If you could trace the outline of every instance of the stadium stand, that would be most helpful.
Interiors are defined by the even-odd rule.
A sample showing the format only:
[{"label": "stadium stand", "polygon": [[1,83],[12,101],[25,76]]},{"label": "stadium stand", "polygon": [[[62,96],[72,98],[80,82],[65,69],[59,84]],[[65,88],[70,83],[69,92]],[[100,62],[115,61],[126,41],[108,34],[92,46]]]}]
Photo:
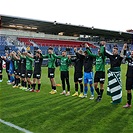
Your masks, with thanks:
[{"label": "stadium stand", "polygon": [[33,44],[31,43],[29,38],[19,38],[17,39],[21,42],[22,42],[26,43],[24,44],[28,46],[33,46]]},{"label": "stadium stand", "polygon": [[[33,54],[35,50],[35,48],[39,48],[41,49],[43,54],[47,54],[48,53],[48,49],[50,46],[54,48],[54,53],[58,55],[61,55],[61,53],[63,50],[67,50],[67,53],[70,55],[74,55],[74,47],[78,47],[76,48],[81,49],[80,45],[86,43],[90,46],[91,50],[94,54],[97,54],[97,49],[98,51],[99,44],[95,42],[90,42],[74,40],[59,40],[51,39],[33,38],[22,37],[12,36],[6,36],[0,35],[0,56],[1,56],[5,55],[5,51],[17,51],[18,49],[21,50],[22,48],[26,48],[25,49],[29,47],[30,50]],[[116,43],[107,43],[106,46],[107,50],[111,52],[112,52],[112,49],[115,44]],[[47,66],[48,59],[44,59],[42,64],[43,66]],[[121,44],[116,45],[118,46],[119,52],[121,51],[123,45]],[[111,63],[110,62],[107,58],[106,63],[107,64]],[[129,48],[129,50],[132,45],[130,43]],[[85,50],[84,46],[83,48],[82,46],[82,50]]]},{"label": "stadium stand", "polygon": [[4,36],[0,36],[0,45],[6,45],[7,44],[6,41],[6,37]]},{"label": "stadium stand", "polygon": [[33,38],[29,38],[13,36],[0,36],[0,45],[2,45],[2,47],[0,49],[0,54],[4,55],[3,54],[6,46],[7,46],[11,49],[9,50],[14,50],[16,51],[18,49],[23,49],[20,47],[30,47],[30,51],[34,52],[34,47],[37,47],[41,49],[43,53],[43,54],[47,54],[48,47],[52,46],[54,48],[54,52],[58,55],[60,55],[62,51],[67,49],[67,52],[72,55],[74,54],[74,49],[72,48],[77,47],[79,48],[81,44],[85,43],[89,43],[87,44],[92,48],[95,49],[96,47],[95,45],[91,44],[89,42],[70,40],[63,40],[47,39]]},{"label": "stadium stand", "polygon": [[74,49],[72,48],[77,47],[79,48],[83,43],[87,43],[90,47],[97,51],[95,48],[96,48],[96,46],[88,42],[80,41],[64,40],[58,40],[48,39],[32,38],[22,38],[18,37],[17,39],[22,43],[22,42],[27,46],[33,46],[38,47],[42,50],[43,54],[47,54],[47,50],[49,46],[54,47],[54,52],[58,55],[59,55],[62,53],[60,52],[64,50],[69,49],[67,50],[68,54],[73,55],[74,53]]},{"label": "stadium stand", "polygon": [[[80,47],[81,44],[86,43],[83,41],[73,41],[69,40],[71,41],[65,40],[58,40],[46,39],[32,38],[18,38],[19,41],[23,42],[27,45],[31,45],[30,41],[32,41],[36,43],[37,45],[42,46],[60,46],[63,47],[61,46],[66,47]],[[89,43],[90,42],[85,42],[88,43],[89,46],[95,48],[95,46],[94,45]]]},{"label": "stadium stand", "polygon": [[[54,48],[54,52],[58,55],[60,55],[62,50],[70,49],[66,51],[69,53],[67,54],[73,55],[74,53],[74,49],[72,48],[77,47],[79,49],[81,45],[82,44],[86,43],[90,46],[92,51],[93,51],[96,55],[99,44],[92,42],[81,41],[75,40],[60,40],[50,39],[34,38],[19,37],[15,36],[2,36],[1,34],[0,39],[0,46],[1,44],[0,50],[0,54],[2,55],[4,54],[5,46],[9,46],[10,50],[14,50],[16,51],[18,49],[23,49],[19,47],[30,47],[30,51],[34,52],[34,47],[37,47],[41,49],[43,53],[43,54],[47,54],[48,47],[50,46]],[[114,43],[107,43],[106,47],[108,51],[112,52],[111,51],[114,45]],[[119,44],[118,46],[119,52],[120,52],[122,48],[122,44]],[[81,48],[84,50],[85,50],[85,48]]]}]

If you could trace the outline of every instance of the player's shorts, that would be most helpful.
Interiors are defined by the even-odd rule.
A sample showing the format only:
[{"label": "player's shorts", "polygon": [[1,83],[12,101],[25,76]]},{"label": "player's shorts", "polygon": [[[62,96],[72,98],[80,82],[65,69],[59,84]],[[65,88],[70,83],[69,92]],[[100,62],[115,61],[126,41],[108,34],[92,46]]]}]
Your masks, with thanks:
[{"label": "player's shorts", "polygon": [[69,80],[69,71],[61,71],[61,80],[68,78]]},{"label": "player's shorts", "polygon": [[20,78],[26,78],[26,72],[21,72],[20,76],[22,77]]},{"label": "player's shorts", "polygon": [[19,70],[17,71],[19,76],[21,76],[21,70],[17,69]]},{"label": "player's shorts", "polygon": [[55,68],[48,68],[48,78],[54,78],[54,76]]},{"label": "player's shorts", "polygon": [[27,70],[26,74],[26,78],[31,78],[33,73],[33,71],[31,70]]},{"label": "player's shorts", "polygon": [[0,73],[2,73],[3,69],[0,69]]},{"label": "player's shorts", "polygon": [[126,90],[130,90],[133,89],[133,77],[127,77],[126,80]]},{"label": "player's shorts", "polygon": [[87,83],[92,84],[93,84],[93,72],[89,72],[89,73],[84,72],[84,84],[89,84]]},{"label": "player's shorts", "polygon": [[82,82],[83,78],[82,79],[83,75],[82,73],[76,73],[75,71],[74,76],[74,82]]},{"label": "player's shorts", "polygon": [[14,74],[16,75],[16,70],[14,70]]},{"label": "player's shorts", "polygon": [[18,74],[21,78],[21,72],[20,72]]},{"label": "player's shorts", "polygon": [[19,75],[18,69],[15,69],[14,72],[15,75]]},{"label": "player's shorts", "polygon": [[40,79],[41,77],[41,73],[33,73],[33,78]]},{"label": "player's shorts", "polygon": [[102,84],[104,84],[105,78],[105,72],[101,71],[96,71],[94,78],[94,83],[99,82]]}]

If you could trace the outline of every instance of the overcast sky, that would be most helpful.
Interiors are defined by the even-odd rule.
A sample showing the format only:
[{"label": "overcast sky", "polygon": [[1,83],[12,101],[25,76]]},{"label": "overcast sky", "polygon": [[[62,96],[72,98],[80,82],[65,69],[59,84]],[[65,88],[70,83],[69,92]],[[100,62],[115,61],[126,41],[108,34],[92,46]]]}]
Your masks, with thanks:
[{"label": "overcast sky", "polygon": [[56,21],[62,23],[70,23],[76,25],[83,25],[89,27],[95,26],[93,27],[96,28],[112,30],[121,31],[125,31],[128,29],[133,29],[133,0],[0,0],[0,14],[5,15],[16,16],[26,18],[30,18],[39,20],[52,21]]}]

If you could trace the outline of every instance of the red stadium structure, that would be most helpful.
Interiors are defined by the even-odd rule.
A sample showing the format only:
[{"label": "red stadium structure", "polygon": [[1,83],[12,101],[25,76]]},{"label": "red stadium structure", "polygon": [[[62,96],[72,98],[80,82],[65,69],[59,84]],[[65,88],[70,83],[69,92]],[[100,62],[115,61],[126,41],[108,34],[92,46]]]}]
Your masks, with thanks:
[{"label": "red stadium structure", "polygon": [[28,46],[33,46],[33,44],[29,41],[34,41],[37,45],[42,46],[58,46],[63,47],[61,46],[66,47],[82,47],[80,46],[84,43],[86,43],[92,48],[96,48],[96,46],[92,44],[88,43],[90,42],[79,41],[65,40],[57,40],[45,39],[31,38],[18,38],[19,41],[23,42]]}]

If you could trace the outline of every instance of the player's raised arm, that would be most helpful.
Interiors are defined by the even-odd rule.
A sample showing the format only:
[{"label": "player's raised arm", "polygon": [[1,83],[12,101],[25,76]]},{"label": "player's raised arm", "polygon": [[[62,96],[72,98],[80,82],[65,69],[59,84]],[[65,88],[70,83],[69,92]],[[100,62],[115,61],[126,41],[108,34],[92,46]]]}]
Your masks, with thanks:
[{"label": "player's raised arm", "polygon": [[20,60],[20,56],[19,58],[13,50],[12,55],[15,60]]},{"label": "player's raised arm", "polygon": [[123,46],[122,50],[121,51],[120,56],[123,57],[126,55],[127,48],[127,44],[125,43]]},{"label": "player's raised arm", "polygon": [[34,55],[30,53],[26,52],[25,53],[25,54],[27,57],[34,58]]}]

